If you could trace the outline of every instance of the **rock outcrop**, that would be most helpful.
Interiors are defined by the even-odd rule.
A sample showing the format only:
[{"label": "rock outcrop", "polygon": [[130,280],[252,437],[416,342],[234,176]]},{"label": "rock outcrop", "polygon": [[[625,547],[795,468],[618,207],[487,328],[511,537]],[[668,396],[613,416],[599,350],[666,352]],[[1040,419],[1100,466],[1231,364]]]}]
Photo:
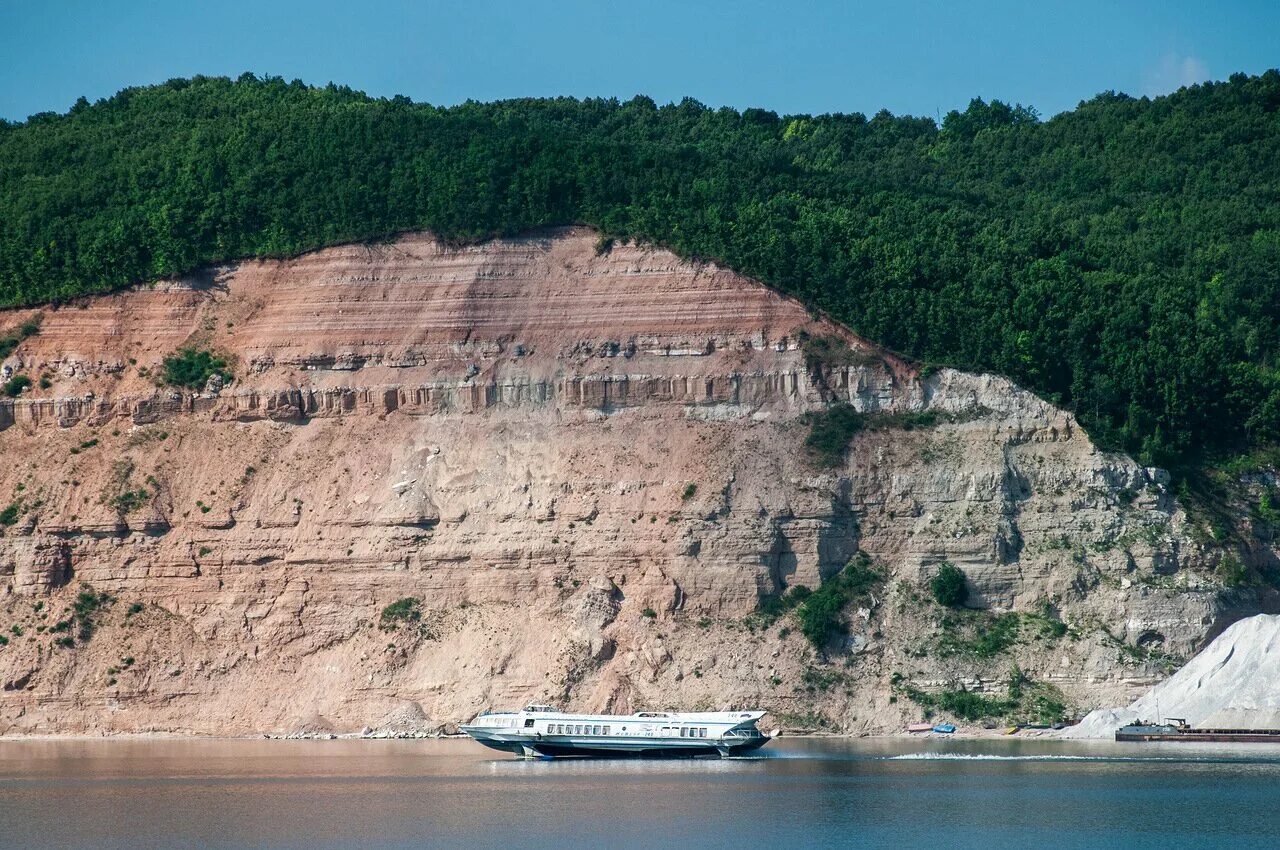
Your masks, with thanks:
[{"label": "rock outcrop", "polygon": [[[594,233],[572,229],[454,248],[422,235],[222,268],[191,278],[42,311],[42,327],[4,365],[39,381],[28,394],[0,404],[0,508],[9,507],[0,550],[0,734],[163,732],[235,734],[403,729],[408,718],[444,730],[486,708],[546,700],[578,708],[764,706],[786,727],[889,731],[919,712],[899,687],[1002,690],[1013,666],[1081,708],[1127,701],[1259,601],[1212,578],[1216,556],[1194,537],[1163,473],[1096,449],[1071,416],[998,377],[920,370],[749,279],[645,246],[598,247]],[[817,651],[792,626],[757,613],[760,603],[799,583],[813,589],[863,551],[888,578],[848,615],[848,635]],[[936,649],[952,625],[924,587],[943,560],[965,569],[977,629],[988,611],[1026,613],[1018,641],[990,657]],[[870,417],[838,467],[822,468],[804,448],[810,412],[842,400]],[[185,345],[227,353],[236,380],[192,393],[156,386],[162,359]],[[823,359],[804,340],[838,341],[839,357]],[[27,320],[33,311],[0,313],[0,330]],[[1032,628],[1061,618],[1066,634]]]}]

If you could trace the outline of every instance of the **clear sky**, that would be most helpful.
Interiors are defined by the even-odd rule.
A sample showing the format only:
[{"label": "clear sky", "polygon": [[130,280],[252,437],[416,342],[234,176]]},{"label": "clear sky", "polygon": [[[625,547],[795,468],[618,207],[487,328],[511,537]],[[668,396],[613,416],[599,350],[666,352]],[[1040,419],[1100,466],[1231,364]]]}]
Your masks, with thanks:
[{"label": "clear sky", "polygon": [[1136,95],[1166,93],[1188,83],[1280,66],[1280,0],[997,0],[993,2],[792,0],[712,2],[577,0],[348,0],[0,0],[0,116],[14,121],[43,110],[65,111],[81,94],[93,101],[125,87],[198,74],[235,76],[246,70],[319,84],[336,81],[377,96],[399,94],[437,104],[527,96],[650,96],[661,103],[690,96],[710,105],[759,106],[785,113],[879,111],[934,116],[981,96],[1036,106],[1046,118],[1108,88]]}]

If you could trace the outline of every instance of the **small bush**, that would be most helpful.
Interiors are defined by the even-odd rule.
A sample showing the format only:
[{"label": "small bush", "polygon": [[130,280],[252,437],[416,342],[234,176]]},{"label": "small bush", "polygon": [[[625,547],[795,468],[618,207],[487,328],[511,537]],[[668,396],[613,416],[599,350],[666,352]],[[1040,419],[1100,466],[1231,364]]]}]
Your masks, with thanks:
[{"label": "small bush", "polygon": [[805,446],[813,460],[821,466],[828,467],[838,466],[842,462],[849,443],[864,425],[864,418],[850,404],[840,403],[825,410],[809,414],[808,419],[810,431],[805,440]]},{"label": "small bush", "polygon": [[108,505],[121,515],[126,515],[142,508],[149,502],[150,494],[144,489],[140,488],[136,490],[125,490],[107,501]]},{"label": "small bush", "polygon": [[414,597],[406,597],[389,604],[382,610],[380,618],[380,628],[385,631],[393,630],[402,624],[415,623],[421,619],[420,600]]},{"label": "small bush", "polygon": [[33,384],[31,380],[27,375],[18,374],[10,378],[3,386],[3,393],[10,398],[16,397]]},{"label": "small bush", "polygon": [[954,608],[963,605],[968,596],[966,578],[964,572],[949,562],[944,561],[930,583],[930,588],[934,598],[940,605]]},{"label": "small bush", "polygon": [[[843,618],[843,611],[852,602],[865,596],[885,580],[883,574],[872,566],[870,557],[864,553],[858,553],[840,572],[826,580],[816,591],[798,594],[797,617],[800,630],[815,648],[822,648],[833,638],[846,632],[847,624]],[[803,589],[798,586],[795,591]]]},{"label": "small bush", "polygon": [[177,354],[165,358],[162,365],[163,381],[169,385],[197,390],[202,390],[213,375],[220,375],[225,382],[231,379],[226,360],[210,351],[190,348],[180,350]]},{"label": "small bush", "polygon": [[881,359],[871,354],[851,348],[845,340],[835,335],[827,335],[811,336],[803,332],[800,336],[800,347],[804,357],[806,367],[812,374],[823,370],[858,365],[868,365]]},{"label": "small bush", "polygon": [[12,526],[17,522],[21,514],[21,505],[16,502],[10,504],[2,510],[0,510],[0,525],[5,526]]},{"label": "small bush", "polygon": [[650,607],[646,607],[641,613],[645,618],[652,619],[656,619],[657,615],[656,611]]},{"label": "small bush", "polygon": [[694,483],[688,483],[684,489],[681,496],[682,500],[686,501],[692,498],[697,493],[697,485]]},{"label": "small bush", "polygon": [[96,618],[97,613],[107,605],[114,601],[108,594],[95,592],[93,588],[87,585],[83,585],[72,605],[73,613],[73,618],[78,627],[77,636],[81,642],[86,642],[91,639],[97,627]]},{"label": "small bush", "polygon": [[757,610],[769,622],[788,613],[802,603],[812,592],[809,588],[803,585],[796,585],[777,597],[765,600],[760,603]]},{"label": "small bush", "polygon": [[994,617],[986,612],[969,612],[965,614],[948,614],[943,620],[944,633],[939,642],[938,653],[940,657],[966,656],[979,659],[988,659],[998,656],[1018,642],[1022,616],[1011,611]]},{"label": "small bush", "polygon": [[1038,627],[1039,636],[1055,640],[1067,634],[1068,628],[1059,615],[1052,602],[1046,599],[1041,601],[1038,611],[1034,614],[1024,615],[1024,619]]},{"label": "small bush", "polygon": [[23,322],[17,329],[0,338],[0,359],[7,358],[26,339],[38,333],[42,322],[42,315],[37,315]]},{"label": "small bush", "polygon": [[1235,554],[1230,552],[1222,556],[1217,567],[1217,573],[1226,587],[1238,587],[1257,583],[1257,577],[1242,562]]}]

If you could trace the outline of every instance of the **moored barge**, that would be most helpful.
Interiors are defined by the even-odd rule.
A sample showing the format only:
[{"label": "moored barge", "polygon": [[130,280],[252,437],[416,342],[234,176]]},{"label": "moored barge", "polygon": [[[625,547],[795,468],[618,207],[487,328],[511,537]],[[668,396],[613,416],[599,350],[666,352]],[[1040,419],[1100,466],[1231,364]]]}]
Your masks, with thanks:
[{"label": "moored barge", "polygon": [[1280,743],[1280,729],[1200,728],[1190,726],[1176,719],[1170,719],[1169,723],[1136,723],[1119,728],[1114,735],[1117,742],[1225,742],[1248,743]]}]

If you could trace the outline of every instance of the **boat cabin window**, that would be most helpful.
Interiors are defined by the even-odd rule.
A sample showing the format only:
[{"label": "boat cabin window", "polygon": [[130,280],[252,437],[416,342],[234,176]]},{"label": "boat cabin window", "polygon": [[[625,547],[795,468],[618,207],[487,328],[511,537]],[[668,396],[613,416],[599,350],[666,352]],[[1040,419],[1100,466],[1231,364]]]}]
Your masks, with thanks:
[{"label": "boat cabin window", "polygon": [[524,722],[524,728],[532,728],[535,722],[533,718],[527,718]]},{"label": "boat cabin window", "polygon": [[704,727],[699,729],[699,737],[705,738],[707,735],[708,729]]},{"label": "boat cabin window", "polygon": [[607,736],[608,735],[610,735],[610,726],[606,725],[603,728],[603,734]]}]

